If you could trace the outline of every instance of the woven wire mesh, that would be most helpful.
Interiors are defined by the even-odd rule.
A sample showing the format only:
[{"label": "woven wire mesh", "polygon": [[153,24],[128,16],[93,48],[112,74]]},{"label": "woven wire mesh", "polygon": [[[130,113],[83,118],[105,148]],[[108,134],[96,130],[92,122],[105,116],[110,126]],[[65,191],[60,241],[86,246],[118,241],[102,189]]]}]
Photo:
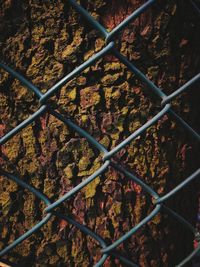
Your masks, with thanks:
[{"label": "woven wire mesh", "polygon": [[[114,160],[114,155],[143,133],[166,114],[170,114],[189,134],[199,142],[200,140],[200,135],[185,122],[172,108],[171,101],[184,92],[190,89],[193,84],[200,80],[200,73],[195,76],[171,94],[167,95],[144,75],[138,68],[123,55],[118,50],[115,46],[115,42],[120,32],[131,22],[137,18],[156,2],[156,0],[149,0],[135,11],[110,32],[109,32],[80,5],[75,0],[67,0],[89,23],[92,27],[98,31],[105,41],[105,47],[59,81],[44,94],[35,86],[14,70],[3,63],[0,63],[0,67],[17,79],[26,87],[35,94],[40,103],[40,108],[32,115],[6,134],[0,140],[0,144],[2,145],[9,141],[12,137],[45,113],[49,113],[56,118],[61,121],[81,136],[87,139],[88,142],[103,154],[102,162],[102,166],[91,175],[56,201],[52,203],[49,198],[29,184],[21,180],[20,178],[1,169],[0,174],[5,177],[15,182],[22,187],[28,190],[45,203],[44,216],[42,220],[12,243],[3,249],[0,253],[1,257],[7,254],[7,253],[34,233],[41,227],[49,221],[52,216],[56,216],[64,220],[78,228],[85,234],[90,236],[98,242],[102,249],[102,256],[95,266],[102,266],[106,259],[111,255],[119,259],[125,264],[129,266],[139,266],[116,252],[117,247],[146,224],[162,210],[173,217],[187,228],[193,233],[198,244],[195,250],[178,264],[178,266],[183,266],[197,254],[200,252],[200,245],[199,243],[200,235],[195,228],[184,218],[165,205],[166,201],[171,198],[195,179],[199,177],[200,169],[198,169],[173,189],[165,195],[161,196],[148,185]],[[88,67],[95,63],[99,59],[105,56],[107,53],[111,53],[123,63],[133,73],[155,94],[161,99],[161,110],[157,114],[115,147],[109,151],[92,136],[88,132],[81,128],[70,119],[66,118],[53,108],[48,100],[59,91],[61,87],[78,75]],[[110,165],[131,180],[142,187],[145,192],[150,195],[154,207],[153,211],[134,227],[114,242],[108,245],[103,238],[82,224],[81,224],[68,215],[64,215],[55,211],[56,208],[76,194],[82,189],[107,170]],[[197,4],[193,1],[190,1],[196,12],[200,14]]]}]

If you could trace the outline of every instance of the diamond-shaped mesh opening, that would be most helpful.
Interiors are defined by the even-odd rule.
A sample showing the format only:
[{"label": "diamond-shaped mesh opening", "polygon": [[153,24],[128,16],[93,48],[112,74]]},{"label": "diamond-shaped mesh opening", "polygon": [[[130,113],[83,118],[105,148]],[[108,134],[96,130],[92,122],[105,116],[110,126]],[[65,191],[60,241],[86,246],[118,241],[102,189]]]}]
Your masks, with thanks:
[{"label": "diamond-shaped mesh opening", "polygon": [[[38,102],[35,97],[34,92],[32,92],[28,89],[16,79],[15,79],[7,72],[1,69],[1,76],[3,81],[0,86],[1,102],[1,123],[2,127],[1,137],[10,131],[26,119],[38,109]],[[10,105],[11,102],[15,104]]]},{"label": "diamond-shaped mesh opening", "polygon": [[[92,87],[95,80],[100,78],[104,87],[100,97],[109,92],[113,98],[119,100],[119,106],[122,110],[123,116],[127,112],[133,115],[128,126],[126,124],[126,130],[131,131],[139,126],[145,127],[145,123],[143,120],[153,115],[152,124],[154,125],[146,124],[146,138],[148,142],[148,137],[152,140],[151,134],[154,141],[155,149],[154,153],[157,154],[156,145],[156,131],[162,124],[166,122],[166,112],[170,113],[175,119],[181,123],[185,130],[198,140],[199,140],[199,135],[176,114],[168,104],[163,109],[163,114],[160,114],[161,106],[152,104],[152,107],[149,100],[151,93],[160,97],[161,99],[165,101],[166,96],[160,88],[160,84],[156,79],[157,73],[155,68],[147,71],[149,78],[154,78],[151,82],[144,74],[144,70],[137,69],[127,58],[118,51],[118,44],[110,43],[109,42],[113,37],[113,31],[110,35],[94,18],[95,13],[93,19],[87,11],[81,8],[74,0],[68,1],[88,20],[90,25],[103,35],[105,40],[108,44],[103,48],[102,46],[103,42],[96,38],[95,44],[96,50],[100,49],[97,58],[100,62],[92,67],[90,66],[95,62],[91,57],[92,53],[89,48],[87,55],[83,55],[83,50],[79,51],[79,48],[86,50],[80,43],[80,47],[79,47],[75,48],[77,55],[71,57],[72,64],[80,64],[78,60],[79,52],[81,52],[81,56],[88,58],[88,62],[78,66],[74,73],[72,71],[67,78],[66,77],[55,86],[51,87],[56,81],[56,78],[61,78],[63,71],[67,69],[70,72],[75,67],[69,68],[67,64],[59,63],[58,57],[56,61],[53,55],[56,50],[56,45],[60,45],[48,40],[43,43],[40,43],[40,47],[46,51],[45,53],[38,53],[37,49],[28,61],[33,63],[27,70],[27,74],[36,85],[40,85],[43,93],[46,88],[51,88],[43,95],[39,95],[40,102],[43,103],[47,101],[51,96],[56,95],[54,98],[61,96],[60,108],[58,107],[59,112],[55,111],[56,105],[52,105],[52,102],[48,102],[47,107],[43,106],[40,108],[48,109],[46,114],[42,118],[40,113],[38,118],[33,118],[34,124],[30,125],[23,129],[23,125],[19,126],[18,130],[20,134],[16,131],[13,137],[4,145],[12,146],[12,138],[16,143],[21,141],[27,143],[25,150],[21,152],[21,154],[18,153],[20,146],[12,153],[3,156],[2,161],[8,160],[8,166],[4,166],[10,172],[13,164],[17,162],[22,171],[22,175],[25,177],[28,172],[33,174],[33,179],[24,180],[25,182],[25,186],[30,191],[37,195],[32,188],[30,188],[29,183],[32,184],[44,192],[50,190],[48,188],[55,189],[55,184],[51,183],[44,184],[34,179],[37,175],[38,170],[43,179],[45,175],[42,168],[46,166],[46,174],[51,181],[57,175],[56,184],[59,182],[63,183],[59,192],[51,192],[52,196],[49,197],[55,201],[52,203],[47,203],[48,207],[42,207],[43,212],[44,214],[48,213],[47,218],[52,213],[58,217],[68,221],[73,224],[86,234],[91,236],[98,241],[99,239],[94,233],[99,229],[96,229],[96,225],[104,226],[106,224],[105,228],[107,232],[103,233],[104,232],[99,233],[102,237],[113,239],[115,242],[111,245],[102,244],[103,240],[99,241],[103,247],[102,248],[102,257],[94,255],[94,259],[99,261],[99,265],[102,265],[108,256],[106,253],[116,253],[112,250],[117,247],[120,249],[126,244],[128,239],[140,231],[141,227],[147,229],[147,225],[153,223],[157,224],[160,220],[160,207],[164,212],[168,212],[170,216],[174,216],[176,220],[179,220],[184,225],[185,223],[194,234],[194,228],[187,222],[182,219],[179,214],[175,215],[172,210],[163,207],[158,204],[155,206],[156,203],[162,200],[152,189],[154,187],[151,183],[152,188],[147,186],[147,184],[143,183],[146,179],[141,177],[137,177],[137,167],[136,170],[136,177],[132,172],[132,165],[129,174],[127,168],[130,164],[125,155],[125,146],[129,143],[120,142],[118,144],[118,140],[124,133],[118,135],[118,132],[122,132],[122,128],[125,118],[117,115],[121,114],[116,114],[117,119],[112,121],[112,116],[108,111],[112,104],[112,100],[105,103],[106,109],[105,116],[92,118],[87,116],[93,114],[96,116],[98,109],[103,109],[98,101],[99,88],[93,87],[92,92],[89,92]],[[119,61],[127,66],[131,72],[135,74],[135,75],[131,75],[126,71],[126,78],[124,72],[119,81],[122,82],[121,87],[125,89],[127,85],[126,80],[134,87],[134,100],[139,94],[138,102],[131,102],[131,96],[130,99],[130,105],[134,107],[127,111],[123,109],[123,102],[120,98],[120,96],[116,94],[114,86],[110,88],[109,80],[115,79],[115,69],[117,65],[114,63],[114,70],[109,68],[113,66],[112,62],[109,67],[104,64],[105,72],[110,71],[110,77],[104,78],[108,75],[99,77],[98,69],[102,62],[101,58],[109,51],[115,55],[105,59],[116,62],[114,58],[117,57]],[[115,236],[115,229],[111,229],[111,233],[109,234],[108,230],[110,226],[109,223],[115,218],[115,214],[121,213],[121,207],[126,203],[122,203],[120,194],[123,187],[130,198],[134,196],[135,198],[133,202],[137,205],[137,201],[143,201],[140,205],[136,206],[137,208],[142,206],[143,210],[138,211],[138,219],[137,216],[137,212],[135,212],[136,217],[135,232],[128,232],[130,236],[127,236],[127,225],[129,225],[131,219],[126,222],[126,215],[122,225],[116,218],[116,228],[118,224],[122,234],[121,238],[119,231]],[[76,32],[77,22],[75,21],[71,21],[72,26],[71,35],[68,39],[69,43],[65,52],[64,55],[69,60],[74,48],[72,37],[74,33],[76,39],[82,42],[82,35],[80,39],[79,32]],[[69,90],[67,98],[65,98],[64,93],[60,89],[66,82],[65,78],[69,81],[81,73],[86,67],[91,67],[83,72],[79,78],[79,81],[83,87],[80,93],[77,94],[75,85],[73,85],[74,80],[65,86],[64,90]],[[150,5],[155,1],[148,1],[135,12],[139,12],[135,21],[133,24],[128,24],[127,30],[134,25],[133,29],[136,29],[137,24],[144,16],[145,10],[150,8]],[[131,149],[131,142],[127,152],[133,156],[137,152],[139,156],[138,163],[142,166],[145,160],[145,150],[134,151],[134,145]],[[74,214],[74,215],[81,225],[74,222],[74,221],[55,213],[55,209]],[[119,162],[114,162],[113,156],[106,148],[110,149],[110,148],[120,144],[118,158]],[[51,19],[49,14],[54,15],[56,14],[52,8],[46,18],[41,13],[40,22],[45,23],[47,22],[51,24]],[[50,246],[40,248],[46,250],[45,255],[51,255],[52,251],[56,249],[57,244],[50,243]],[[166,12],[176,12],[176,6],[170,4],[165,6],[163,15],[165,19]],[[108,212],[106,218],[96,217],[99,222],[95,222],[95,213],[97,212],[103,210],[104,213]],[[58,119],[60,122],[54,131],[50,128],[54,126],[54,120],[49,119],[49,113]],[[142,81],[146,84],[145,88],[149,89],[150,94],[141,93],[140,83]],[[97,127],[105,134],[99,137],[99,131],[95,132],[95,127],[93,123],[88,123],[93,120],[97,120]],[[137,113],[137,105],[141,107],[141,100],[144,105],[144,109],[141,109],[139,121],[136,119]],[[44,64],[44,73],[42,73],[43,77],[37,71],[37,64],[41,64]],[[80,262],[85,252],[81,253],[74,246],[74,255],[78,255]],[[87,238],[83,239],[79,230],[77,230],[77,240],[84,243]],[[85,217],[85,212],[87,211],[87,207],[94,207],[90,211],[91,220]],[[139,132],[137,137],[133,143],[139,146],[140,138],[144,136]],[[122,31],[126,26],[126,19],[120,24],[116,21],[116,26],[120,26]],[[73,111],[73,101],[80,101],[80,107]],[[120,173],[123,173],[133,180],[132,183],[124,180]],[[147,173],[152,175],[156,168],[156,166],[151,167],[150,163]],[[68,13],[68,4],[64,4],[62,7],[65,17]],[[68,125],[67,130],[67,132],[61,133],[64,129],[61,125],[63,122]],[[84,84],[84,77],[89,76],[89,87]],[[144,196],[142,189],[147,191],[149,196],[150,195],[154,197],[152,199]],[[186,147],[183,146],[180,157],[185,157]],[[96,204],[96,210],[94,210],[96,200],[98,196],[102,199],[97,206]],[[37,143],[30,136],[36,136],[38,140],[41,140],[41,144]],[[130,207],[129,198],[127,207],[123,211],[128,213]],[[145,264],[145,259],[141,259],[136,256],[139,263]],[[37,159],[33,157],[33,151],[38,155],[43,156]],[[144,241],[138,242],[141,246],[141,250],[145,248]],[[156,188],[158,193],[162,195],[162,183],[160,188]],[[38,30],[43,33],[42,26],[40,29],[36,27],[34,30],[36,34]],[[49,232],[46,230],[44,235],[49,241]],[[198,6],[195,6],[195,2],[191,1],[192,4],[196,11],[198,11]],[[159,264],[154,259],[150,259],[151,264]],[[49,150],[53,151],[53,157],[48,157]],[[51,27],[49,34],[47,30],[46,35],[51,34],[55,27]],[[89,3],[86,7],[89,11],[93,4]],[[92,232],[86,229],[85,225],[91,226]],[[71,131],[68,128],[72,128],[75,132],[74,134],[67,134]],[[53,262],[54,258],[48,260],[48,264],[54,264]],[[53,77],[49,76],[49,70],[53,70]],[[33,20],[38,17],[30,12],[29,15],[33,16]],[[72,252],[74,243],[75,241],[71,240],[72,245],[70,248]],[[119,189],[112,191],[113,183],[116,183],[115,189]],[[88,28],[85,27],[80,31],[87,32]],[[69,110],[65,102],[66,99],[70,105]],[[115,196],[116,201],[112,203],[112,195]],[[151,106],[150,110],[146,111],[145,106]],[[26,158],[22,160],[17,159],[24,155]],[[60,168],[59,173],[55,172],[57,166]],[[64,228],[61,223],[60,228],[61,233],[64,229]],[[148,29],[144,29],[143,34],[148,33]],[[13,201],[15,200],[16,194],[12,194]],[[127,31],[123,31],[125,32],[121,35],[126,37]],[[79,113],[83,112],[81,115],[81,121],[77,112]],[[174,127],[170,117],[170,126]],[[109,173],[114,167],[115,173]],[[47,229],[49,224],[45,221],[45,226]],[[124,69],[119,63],[117,67]],[[92,125],[86,129],[87,123]],[[47,68],[46,65],[50,60],[51,62]],[[162,174],[165,175],[166,171],[164,168]],[[98,188],[103,194],[97,193]],[[95,106],[96,102],[91,102],[95,99],[97,102],[96,108]],[[119,254],[115,254],[114,257],[118,258]],[[171,191],[171,198],[175,193]],[[109,164],[113,167],[108,170]],[[62,196],[56,197],[60,192]],[[14,247],[19,244],[12,243]],[[3,154],[6,154],[6,149],[4,149]],[[114,28],[114,32],[117,31],[118,28]],[[55,141],[51,143],[51,137]],[[20,179],[16,183],[21,184]],[[3,193],[7,192],[3,187]],[[67,260],[73,264],[73,260]],[[100,1],[98,7],[101,9]],[[45,8],[49,8],[49,6],[44,5]],[[157,81],[159,87],[155,86]],[[17,140],[19,134],[21,139]],[[195,250],[191,257],[193,257],[194,253],[198,250]],[[190,258],[190,257],[185,260],[186,263]],[[185,40],[182,45],[186,45]],[[96,98],[92,99],[96,93]],[[165,141],[169,143],[169,138]],[[146,156],[152,158],[153,155]],[[85,201],[81,201],[84,196]],[[69,232],[69,227],[65,229]],[[105,194],[106,200],[104,198],[103,193]],[[107,202],[108,207],[104,206]],[[65,32],[59,31],[65,35]],[[95,38],[92,32],[92,38]],[[94,152],[93,150],[98,150],[98,152]],[[79,173],[77,170],[77,165],[79,169]],[[152,219],[149,214],[155,218]],[[91,148],[90,146],[95,147],[95,149]],[[27,165],[30,170],[26,169]],[[57,56],[63,56],[63,51],[61,55]],[[134,77],[137,76],[138,81]],[[29,84],[29,88],[33,85]],[[134,152],[130,152],[132,148]],[[111,162],[107,159],[111,158]],[[38,165],[41,167],[39,171]],[[185,183],[183,187],[187,187]],[[51,230],[56,228],[53,226]],[[158,229],[153,232],[155,234]],[[135,266],[133,262],[131,266]],[[127,19],[131,18],[132,14]],[[108,222],[105,221],[108,217]],[[136,58],[138,51],[136,51]],[[49,164],[51,167],[47,168]],[[125,263],[126,259],[122,261]],[[161,141],[165,142],[162,138]],[[158,41],[158,47],[160,44]],[[21,76],[19,79],[23,79]],[[75,175],[76,179],[73,179]],[[142,204],[145,204],[143,208]],[[144,169],[142,174],[145,172]],[[104,148],[101,144],[105,146]],[[134,194],[131,193],[132,190]],[[15,204],[13,208],[15,209]],[[70,74],[71,78],[69,79]]]}]

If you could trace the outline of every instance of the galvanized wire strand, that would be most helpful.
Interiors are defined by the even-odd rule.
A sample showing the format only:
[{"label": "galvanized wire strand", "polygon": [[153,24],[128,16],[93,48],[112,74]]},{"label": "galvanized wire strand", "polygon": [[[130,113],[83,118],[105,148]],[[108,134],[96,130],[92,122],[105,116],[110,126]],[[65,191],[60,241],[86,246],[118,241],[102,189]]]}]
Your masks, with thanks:
[{"label": "galvanized wire strand", "polygon": [[199,16],[200,14],[200,9],[196,3],[194,2],[196,1],[190,0],[191,3],[194,9],[197,13]]},{"label": "galvanized wire strand", "polygon": [[78,12],[79,13],[85,17],[90,24],[91,25],[99,32],[100,32],[103,37],[106,38],[108,35],[109,34],[107,30],[96,20],[91,16],[87,10],[86,10],[74,0],[68,0],[68,1]]},{"label": "galvanized wire strand", "polygon": [[[87,227],[74,220],[72,217],[58,213],[59,212],[52,211],[52,214],[68,222],[73,225],[79,229],[85,234],[91,236],[91,238],[93,238],[100,244],[102,248],[106,248],[107,246],[106,242],[103,239],[103,238],[98,235],[91,230]],[[138,267],[138,265],[137,265],[118,253],[118,252],[113,251],[109,254],[103,254],[102,258],[95,264],[95,267],[100,266],[102,266],[102,262],[106,260],[108,256],[111,256],[119,259],[123,262],[127,264],[127,266],[136,267]]]},{"label": "galvanized wire strand", "polygon": [[168,213],[175,219],[179,222],[194,234],[196,233],[196,231],[194,227],[184,218],[176,212],[171,209],[165,205],[162,204],[162,208]]},{"label": "galvanized wire strand", "polygon": [[119,24],[110,32],[106,38],[106,43],[109,43],[113,38],[114,37],[122,30],[131,22],[137,18],[138,18],[138,16],[148,9],[153,3],[157,1],[158,0],[149,0],[137,9],[129,16],[125,19]]},{"label": "galvanized wire strand", "polygon": [[[151,89],[163,100],[168,96],[144,75],[141,71],[137,68],[124,56],[115,48],[113,43],[112,49],[111,50],[116,57],[125,65],[129,68],[128,69],[138,76],[140,79],[142,81]],[[99,27],[100,23],[94,20],[90,14],[78,4],[73,0],[69,0],[69,1],[81,15],[91,23],[98,32]],[[172,115],[176,118],[183,127],[195,138],[199,141],[200,141],[200,135],[194,130],[182,119],[172,110],[170,110]],[[138,17],[141,13],[136,11],[135,10],[132,14],[125,19],[126,23],[125,24],[121,23],[121,25],[127,26],[127,24],[131,22],[133,20],[128,18],[132,18],[134,13],[138,15],[133,17],[135,18],[134,19]],[[147,2],[150,6],[154,1],[149,1]],[[101,29],[103,29],[106,33],[106,30],[101,24]],[[118,30],[114,30],[119,26],[113,29],[113,31],[117,31]],[[147,9],[145,8],[144,8],[143,12]],[[102,30],[99,32],[102,33]],[[121,30],[121,26],[119,30]]]},{"label": "galvanized wire strand", "polygon": [[[159,88],[152,82],[138,69],[124,56],[118,51],[116,49],[112,49],[112,51],[114,51],[115,56],[122,62],[135,74],[151,89],[154,93],[162,99],[164,100],[167,96],[164,92],[162,92],[160,88]],[[200,141],[200,135],[193,129],[179,116],[170,108],[168,112],[172,114],[179,123],[195,138],[199,141]]]},{"label": "galvanized wire strand", "polygon": [[[38,223],[24,234],[22,235],[5,248],[1,251],[0,252],[0,257],[5,255],[6,254],[12,249],[14,248],[23,241],[33,234],[38,230],[45,224],[49,221],[52,215],[49,213]],[[50,203],[49,199],[43,194],[39,191],[30,185],[20,179],[15,175],[9,173],[5,171],[0,169],[0,175],[4,176],[11,180],[15,182],[22,187],[28,190],[32,193],[37,197],[43,201],[46,205],[49,205]]]},{"label": "galvanized wire strand", "polygon": [[[100,244],[102,248],[106,248],[106,244],[104,240],[102,238],[87,227],[74,220],[72,217],[58,213],[54,211],[52,211],[52,214],[64,220],[73,225],[77,228],[79,229],[85,234],[90,236],[94,239]],[[103,255],[99,261],[95,264],[95,267],[102,266],[105,261],[109,255],[107,254],[103,254]]]},{"label": "galvanized wire strand", "polygon": [[119,151],[123,148],[140,135],[147,129],[159,120],[163,115],[167,113],[170,107],[170,104],[167,104],[161,111],[137,130],[134,132],[127,138],[123,141],[117,146],[109,152],[105,154],[104,159],[105,160],[109,159],[110,158]]},{"label": "galvanized wire strand", "polygon": [[166,97],[162,102],[162,103],[160,104],[164,106],[167,102],[168,103],[176,97],[185,91],[191,88],[189,87],[191,86],[195,83],[199,81],[200,81],[200,73],[197,74],[197,75],[192,78],[192,79],[187,82],[182,86],[174,92]]},{"label": "galvanized wire strand", "polygon": [[23,129],[33,122],[34,122],[36,118],[40,117],[47,109],[47,107],[48,106],[44,105],[40,107],[35,113],[25,120],[18,125],[6,134],[1,138],[0,139],[0,145],[2,145],[4,144],[9,140]]},{"label": "galvanized wire strand", "polygon": [[190,253],[192,254],[190,254],[180,263],[175,267],[180,267],[184,266],[192,259],[198,254],[199,254],[200,250],[200,243],[197,248],[192,252]]},{"label": "galvanized wire strand", "polygon": [[67,125],[75,131],[81,136],[86,138],[90,144],[96,147],[99,151],[104,153],[104,154],[108,153],[107,149],[102,145],[98,142],[90,135],[84,130],[74,123],[69,119],[67,119],[64,117],[59,113],[54,110],[50,110],[50,113],[58,119],[65,123]]},{"label": "galvanized wire strand", "polygon": [[[195,235],[196,234],[196,230],[190,223],[177,213],[171,209],[164,205],[162,205],[162,208],[175,219],[179,222],[189,230]],[[196,249],[195,249],[179,263],[176,267],[185,266],[186,262],[187,263],[198,254],[199,254],[200,250],[200,244],[199,244]]]},{"label": "galvanized wire strand", "polygon": [[76,68],[71,72],[63,78],[51,88],[40,98],[40,103],[42,104],[53,95],[64,85],[75,77],[88,67],[92,65],[94,63],[99,59],[103,57],[105,54],[109,52],[114,45],[114,42],[112,42],[107,45],[107,46],[97,53],[95,54],[86,61]]},{"label": "galvanized wire strand", "polygon": [[91,182],[97,177],[105,172],[109,165],[109,161],[106,161],[102,166],[101,168],[100,168],[90,176],[84,180],[79,184],[75,187],[65,194],[59,199],[52,204],[45,208],[45,212],[49,212],[53,209],[60,205],[62,203],[67,200],[80,190]]},{"label": "galvanized wire strand", "polygon": [[199,142],[200,142],[200,134],[199,134],[187,123],[177,114],[171,109],[169,110],[169,114],[171,114],[176,121],[187,130],[188,133],[192,136]]},{"label": "galvanized wire strand", "polygon": [[157,205],[159,203],[161,203],[167,200],[172,196],[173,196],[182,189],[188,184],[195,179],[199,177],[200,177],[200,168],[196,171],[181,183],[176,187],[168,193],[162,197],[156,200]]},{"label": "galvanized wire strand", "polygon": [[112,160],[111,165],[113,167],[122,173],[127,177],[132,180],[137,184],[141,186],[143,190],[149,194],[151,196],[156,199],[160,198],[159,197],[159,195],[149,186],[140,179],[133,174],[118,163],[114,163]]},{"label": "galvanized wire strand", "polygon": [[[102,237],[101,237],[95,233],[90,229],[86,226],[81,224],[73,219],[72,217],[59,213],[55,211],[52,211],[52,214],[64,220],[73,225],[79,229],[85,234],[91,236],[91,238],[95,239],[101,246],[102,248],[106,248],[107,246],[106,242],[104,241]],[[100,260],[95,265],[95,267],[102,266],[102,263],[103,259],[107,259],[108,256],[111,256],[119,259],[123,262],[127,264],[127,266],[136,267],[138,267],[138,265],[132,262],[128,259],[118,253],[118,252],[113,251],[109,254],[104,254]]]},{"label": "galvanized wire strand", "polygon": [[35,93],[35,94],[39,99],[42,95],[42,94],[39,89],[30,82],[20,74],[18,73],[14,70],[8,66],[0,62],[0,68],[4,69],[6,71],[11,74],[11,75],[17,79],[26,87],[31,91]]},{"label": "galvanized wire strand", "polygon": [[[20,74],[5,64],[0,62],[0,67],[9,73],[13,77],[20,81],[28,90],[32,91],[37,98],[41,106],[31,115],[17,126],[0,138],[0,145],[3,145],[45,113],[50,114],[61,121],[71,129],[87,140],[90,145],[99,151],[102,158],[102,165],[96,171],[58,199],[52,202],[42,193],[26,182],[22,180],[16,175],[12,174],[0,169],[0,174],[6,178],[11,180],[32,193],[38,198],[45,203],[44,216],[36,225],[19,237],[0,252],[1,258],[34,233],[50,220],[53,215],[66,221],[82,231],[86,235],[88,235],[95,240],[100,245],[102,254],[100,260],[94,265],[98,267],[102,266],[107,258],[111,256],[118,259],[127,265],[134,267],[139,266],[120,254],[116,248],[148,223],[160,212],[166,212],[177,221],[183,225],[195,235],[197,230],[182,216],[166,206],[165,202],[176,195],[182,189],[199,177],[200,169],[197,170],[165,195],[161,196],[149,185],[139,178],[130,170],[120,162],[116,162],[114,155],[153,125],[166,114],[171,115],[179,123],[199,142],[200,140],[200,135],[175,112],[172,109],[172,105],[171,101],[184,92],[188,91],[192,85],[196,84],[200,79],[199,73],[171,94],[167,95],[157,86],[145,76],[145,74],[141,71],[130,61],[115,48],[115,40],[118,34],[131,22],[142,14],[152,6],[156,0],[149,0],[142,5],[110,32],[109,32],[80,5],[75,0],[67,0],[89,23],[103,38],[106,44],[104,48],[95,54],[61,79],[44,94],[39,89]],[[53,108],[48,100],[68,82],[79,75],[83,71],[90,66],[103,57],[108,53],[112,54],[144,83],[146,84],[148,89],[150,90],[161,99],[161,110],[154,116],[124,140],[118,145],[109,151],[90,134],[70,118],[66,118]],[[75,195],[82,189],[98,177],[105,173],[109,167],[113,168],[124,175],[124,179],[129,179],[141,187],[146,194],[151,197],[152,211],[131,229],[115,241],[108,245],[103,238],[90,229],[85,225],[81,224],[72,218],[70,214],[65,215],[54,210]],[[185,266],[200,250],[200,245],[189,255],[177,266]],[[197,12],[199,11],[198,6],[192,0],[190,1]]]},{"label": "galvanized wire strand", "polygon": [[133,228],[128,232],[125,234],[111,245],[104,249],[102,249],[102,252],[105,253],[109,252],[114,249],[129,238],[135,233],[143,226],[148,223],[151,219],[157,215],[161,208],[161,206],[159,203],[148,216],[147,216]]}]

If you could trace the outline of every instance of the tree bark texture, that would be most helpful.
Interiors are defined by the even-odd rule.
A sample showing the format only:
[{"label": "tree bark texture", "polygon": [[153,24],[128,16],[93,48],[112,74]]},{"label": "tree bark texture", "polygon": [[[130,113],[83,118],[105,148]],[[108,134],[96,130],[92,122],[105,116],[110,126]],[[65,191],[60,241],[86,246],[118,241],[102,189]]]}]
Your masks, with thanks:
[{"label": "tree bark texture", "polygon": [[[104,42],[96,31],[69,5],[68,1],[5,0],[0,2],[1,14],[1,30],[0,51],[2,60],[25,76],[44,92],[96,52],[102,49]],[[109,54],[87,69],[61,89],[57,95],[51,98],[51,102],[64,116],[69,117],[93,136],[108,149],[113,148],[157,113],[161,109],[160,100],[144,84],[113,56]],[[166,93],[171,93],[195,75],[199,70],[200,64],[199,47],[199,19],[189,1],[168,1],[159,1],[122,31],[116,42],[116,47]],[[102,156],[83,138],[47,113],[15,136],[1,148],[1,164],[3,169],[15,174],[47,195],[52,201],[56,200],[91,174],[102,165]],[[183,128],[167,115],[115,156],[118,161],[148,184],[161,195],[168,192],[198,168],[198,145]],[[153,208],[149,197],[136,185],[117,171],[110,167],[106,173],[95,180],[59,208],[64,213],[70,212],[76,220],[86,225],[109,242],[116,240],[142,220]],[[3,258],[22,266],[93,266],[101,256],[100,247],[93,239],[84,235],[76,227],[54,217],[36,233],[18,246]],[[166,214],[162,212],[118,248],[121,253],[143,267],[174,266],[193,249],[193,236],[179,223]],[[34,195],[2,176],[0,180],[1,229],[0,248],[4,247],[33,226],[41,219],[44,206]],[[0,74],[0,90],[1,135],[6,133],[36,111],[39,107],[38,100],[19,82],[1,69]],[[110,30],[117,25],[145,1],[141,0],[112,1],[104,0],[83,0],[79,2],[98,20]],[[194,182],[166,203],[195,225],[198,199],[198,183]],[[197,118],[199,110],[199,86],[197,85],[173,101],[173,108],[198,132]],[[116,259],[109,258],[103,266],[126,266]]]}]

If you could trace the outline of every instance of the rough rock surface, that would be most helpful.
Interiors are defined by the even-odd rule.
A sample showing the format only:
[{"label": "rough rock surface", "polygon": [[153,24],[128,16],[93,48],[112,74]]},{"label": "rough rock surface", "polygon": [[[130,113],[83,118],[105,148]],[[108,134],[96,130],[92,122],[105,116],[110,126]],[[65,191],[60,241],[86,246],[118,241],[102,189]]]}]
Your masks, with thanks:
[{"label": "rough rock surface", "polygon": [[[53,84],[75,68],[104,46],[104,42],[95,30],[65,1],[46,1],[30,0],[24,1],[6,0],[0,2],[0,32],[0,53],[3,61],[24,75],[45,93]],[[60,112],[69,117],[86,130],[108,149],[113,148],[161,109],[160,100],[116,59],[111,55],[107,55],[70,82],[55,96],[51,100]],[[136,64],[147,76],[168,94],[172,92],[191,78],[198,72],[200,64],[198,31],[200,26],[194,11],[187,1],[169,1],[160,1],[132,23],[123,31],[116,45],[120,51]],[[43,192],[53,201],[57,199],[95,171],[102,163],[100,154],[84,139],[50,115],[45,114],[2,146],[0,160],[4,169],[14,173]],[[116,155],[117,159],[145,181],[161,194],[166,193],[190,174],[197,168],[198,149],[196,144],[180,125],[166,115],[161,120]],[[105,174],[95,180],[59,209],[63,212],[71,212],[78,221],[87,225],[111,243],[143,219],[153,208],[148,196],[137,186],[111,167]],[[92,266],[100,257],[100,248],[91,238],[87,237],[74,227],[54,217],[51,221],[35,234],[18,246],[4,258],[21,266]],[[163,213],[157,216],[137,233],[118,248],[122,253],[143,267],[173,266],[192,250],[193,238],[181,225]],[[42,210],[44,206],[35,196],[4,177],[0,177],[0,204],[1,208],[0,227],[0,248],[4,247],[31,227],[42,218]],[[0,131],[2,136],[38,109],[40,103],[24,86],[0,69]],[[79,1],[90,13],[110,30],[144,2],[140,0],[113,1],[103,0]],[[167,203],[195,224],[197,209],[197,185],[193,183],[182,191],[172,200]],[[174,109],[198,131],[197,119],[199,108],[197,91],[199,87],[195,86],[191,90],[176,99],[173,103]],[[121,266],[118,260],[108,259],[104,266]]]}]

